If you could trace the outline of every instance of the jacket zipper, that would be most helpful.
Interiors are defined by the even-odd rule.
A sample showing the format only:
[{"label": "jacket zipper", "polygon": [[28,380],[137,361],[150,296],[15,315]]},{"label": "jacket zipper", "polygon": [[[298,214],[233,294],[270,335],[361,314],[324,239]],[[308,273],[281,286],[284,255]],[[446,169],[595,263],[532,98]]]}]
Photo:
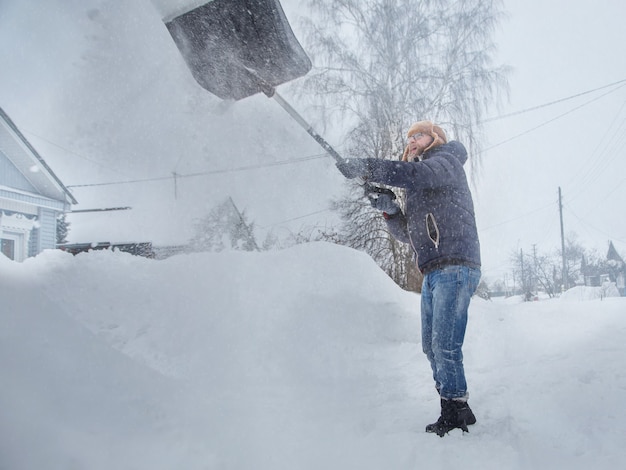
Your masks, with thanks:
[{"label": "jacket zipper", "polygon": [[438,250],[440,239],[440,234],[438,226],[435,217],[431,212],[426,215],[426,228],[428,236],[435,246],[434,248]]}]

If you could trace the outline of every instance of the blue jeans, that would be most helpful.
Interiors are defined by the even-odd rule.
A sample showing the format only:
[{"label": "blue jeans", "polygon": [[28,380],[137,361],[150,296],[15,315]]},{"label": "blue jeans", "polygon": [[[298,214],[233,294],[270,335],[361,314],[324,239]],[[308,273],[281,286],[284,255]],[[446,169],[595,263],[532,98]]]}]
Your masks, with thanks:
[{"label": "blue jeans", "polygon": [[470,300],[478,285],[481,274],[480,269],[458,265],[454,265],[435,270],[425,275],[422,288],[421,298],[422,346],[431,366],[436,387],[442,398],[448,399],[463,398],[467,397],[467,385],[464,372],[462,347],[468,318],[468,309]]}]

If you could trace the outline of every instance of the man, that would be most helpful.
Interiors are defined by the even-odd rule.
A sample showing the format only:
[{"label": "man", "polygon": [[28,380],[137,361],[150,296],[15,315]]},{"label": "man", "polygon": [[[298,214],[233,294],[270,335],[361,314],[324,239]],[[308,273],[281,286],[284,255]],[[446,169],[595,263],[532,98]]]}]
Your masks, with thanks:
[{"label": "man", "polygon": [[441,415],[436,422],[427,426],[425,431],[436,433],[442,437],[456,427],[468,432],[467,426],[475,423],[476,419],[467,402],[468,398],[467,385],[464,372],[462,348],[467,323],[469,302],[480,280],[480,250],[472,199],[463,166],[467,159],[467,151],[460,142],[452,141],[448,143],[444,131],[429,121],[421,121],[412,125],[407,133],[408,143],[401,162],[378,159],[354,159],[339,161],[336,166],[348,178],[362,177],[367,181],[406,189],[406,202],[404,213],[389,193],[371,193],[370,198],[373,206],[381,210],[392,235],[399,240],[410,244],[417,255],[418,266],[424,275],[421,298],[422,346],[431,366],[436,388],[440,395]]}]

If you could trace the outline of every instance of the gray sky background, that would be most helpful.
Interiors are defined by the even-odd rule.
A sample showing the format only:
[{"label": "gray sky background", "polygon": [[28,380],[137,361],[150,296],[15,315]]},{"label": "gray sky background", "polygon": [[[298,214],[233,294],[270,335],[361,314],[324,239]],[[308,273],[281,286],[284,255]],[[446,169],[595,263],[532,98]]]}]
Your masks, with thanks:
[{"label": "gray sky background", "polygon": [[[486,124],[489,150],[483,154],[483,171],[475,191],[483,251],[486,261],[485,274],[492,275],[508,267],[507,252],[531,251],[535,244],[538,251],[545,253],[560,247],[560,230],[558,210],[558,187],[562,187],[565,234],[575,233],[584,246],[597,249],[604,256],[611,239],[622,254],[626,251],[626,221],[623,210],[626,199],[626,88],[625,83],[516,116]],[[623,20],[626,16],[626,3],[615,0],[592,1],[582,0],[572,2],[531,0],[526,2],[508,1],[504,3],[508,16],[503,22],[497,36],[500,61],[514,67],[510,77],[510,101],[496,116],[543,105],[626,79],[626,62]]]},{"label": "gray sky background", "polygon": [[[261,95],[228,106],[196,86],[161,21],[163,7],[184,1],[146,0],[125,3],[124,9],[115,9],[105,0],[5,0],[0,3],[0,103],[67,186],[71,185],[81,208],[133,205],[132,212],[72,216],[71,241],[112,241],[151,240],[158,244],[185,242],[192,233],[193,221],[226,196],[231,196],[262,231],[274,230],[279,236],[307,225],[324,226],[335,218],[328,208],[328,198],[344,190],[343,180],[319,146],[272,101]],[[576,232],[581,243],[604,254],[611,239],[621,253],[626,253],[626,222],[623,209],[626,198],[626,87],[614,86],[548,106],[543,105],[626,79],[623,20],[626,16],[626,2],[616,0],[540,1],[508,1],[503,2],[507,14],[498,31],[499,62],[511,66],[510,97],[492,117],[540,106],[537,110],[485,123],[487,141],[474,191],[482,247],[485,277],[494,279],[510,269],[509,255],[520,250],[547,253],[560,248],[557,187],[563,190],[565,232]],[[303,13],[298,0],[281,1],[297,35],[298,16]],[[279,90],[307,117],[306,108],[291,100],[288,84]],[[135,183],[95,186],[78,185],[131,180]],[[181,175],[174,184],[173,173]]]}]

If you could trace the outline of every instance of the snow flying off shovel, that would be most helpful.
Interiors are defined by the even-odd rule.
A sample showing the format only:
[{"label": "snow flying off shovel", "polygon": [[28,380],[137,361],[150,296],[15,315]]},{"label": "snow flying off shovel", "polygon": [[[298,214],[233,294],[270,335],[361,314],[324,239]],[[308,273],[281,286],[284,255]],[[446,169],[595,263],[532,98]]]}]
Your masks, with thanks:
[{"label": "snow flying off shovel", "polygon": [[278,0],[213,0],[166,21],[166,26],[196,80],[201,86],[222,99],[239,100],[265,90],[266,86],[273,87],[304,75],[311,69],[311,62],[293,34]]},{"label": "snow flying off shovel", "polygon": [[[166,20],[165,24],[197,82],[204,88],[220,98],[239,100],[260,92],[275,99],[337,162],[344,160],[302,117],[295,109],[275,91],[276,86],[304,75],[311,69],[311,62],[294,35],[278,0],[214,0]],[[362,180],[362,185],[370,192],[384,192],[389,191],[373,187]]]}]

